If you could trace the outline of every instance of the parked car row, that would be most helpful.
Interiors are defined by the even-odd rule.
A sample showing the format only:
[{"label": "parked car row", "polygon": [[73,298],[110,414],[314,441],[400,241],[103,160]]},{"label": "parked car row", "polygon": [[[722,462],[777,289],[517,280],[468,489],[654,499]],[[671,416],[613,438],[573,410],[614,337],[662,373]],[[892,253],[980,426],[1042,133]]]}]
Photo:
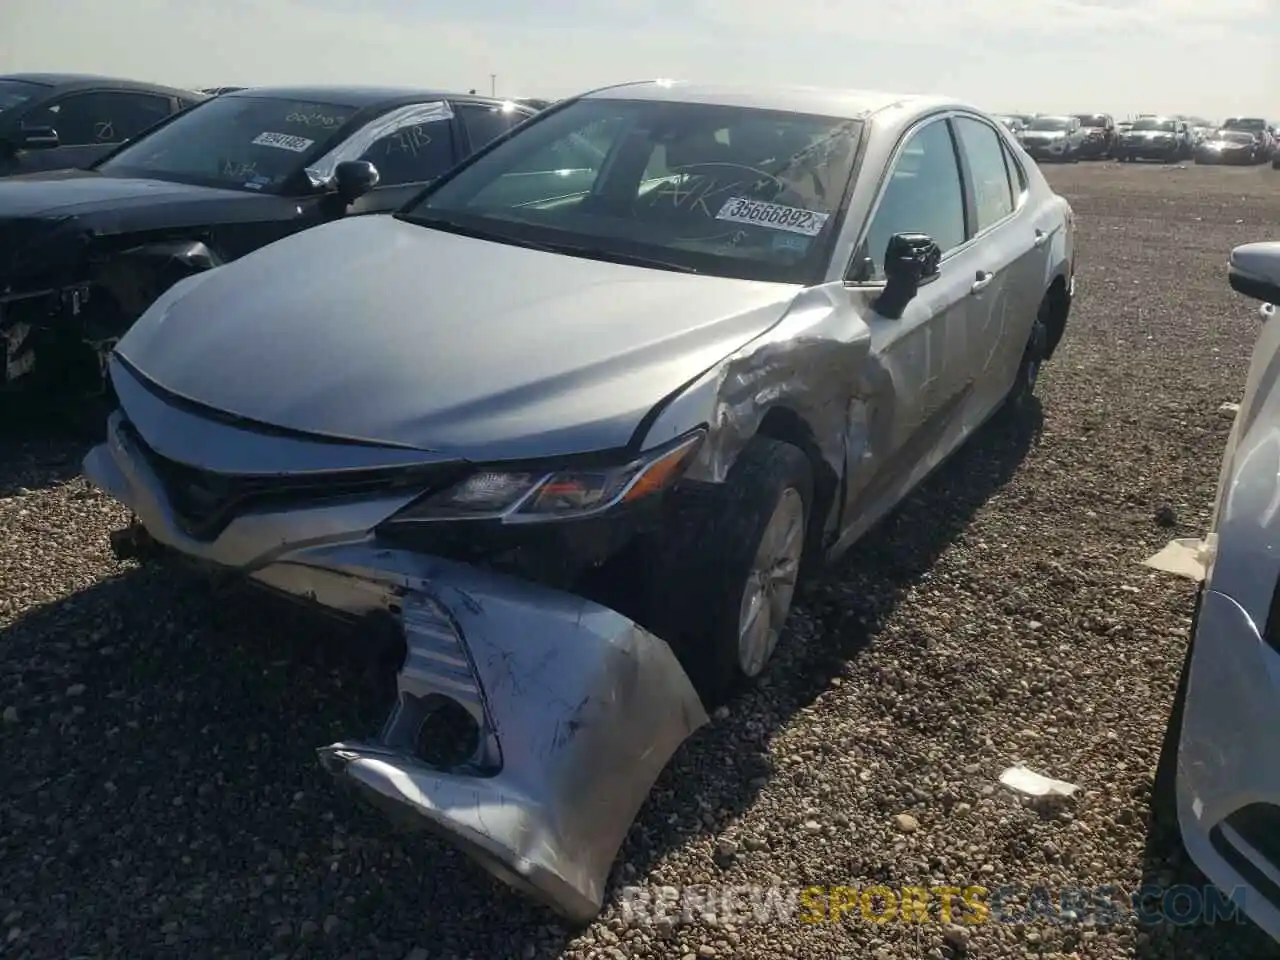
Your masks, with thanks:
[{"label": "parked car row", "polygon": [[26,328],[7,354],[11,370],[33,351],[80,347],[90,374],[106,366],[111,412],[85,474],[136,518],[112,540],[119,555],[223,571],[354,620],[406,647],[395,705],[377,737],[321,748],[323,766],[388,813],[442,833],[499,876],[579,922],[599,911],[611,862],[659,771],[711,708],[766,670],[780,641],[798,578],[842,554],[989,419],[1033,412],[1038,374],[1062,340],[1073,300],[1076,259],[1074,214],[1014,138],[986,113],[953,99],[805,89],[727,89],[664,81],[620,84],[533,109],[452,93],[314,88],[232,90],[198,103],[85,169],[0,181],[2,328]]},{"label": "parked car row", "polygon": [[1038,114],[1034,115],[1003,115],[999,120],[1017,137],[1029,154],[1039,161],[1074,162],[1085,159],[1113,159],[1123,162],[1150,160],[1173,162],[1192,159],[1201,164],[1224,163],[1256,164],[1271,161],[1273,166],[1280,169],[1280,151],[1274,127],[1262,118],[1233,117],[1217,128],[1201,118],[1144,114],[1134,120],[1117,122],[1108,114],[1085,114],[1063,115]]}]

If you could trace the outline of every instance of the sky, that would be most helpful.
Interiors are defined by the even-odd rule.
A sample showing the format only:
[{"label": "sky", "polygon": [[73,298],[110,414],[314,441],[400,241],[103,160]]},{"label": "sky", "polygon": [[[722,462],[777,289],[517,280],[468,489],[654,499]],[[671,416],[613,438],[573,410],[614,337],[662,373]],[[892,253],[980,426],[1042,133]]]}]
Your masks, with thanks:
[{"label": "sky", "polygon": [[950,95],[995,112],[1179,113],[1221,119],[1233,113],[1280,119],[1280,0],[779,0],[466,0],[0,0],[0,73],[39,70],[100,73],[185,86],[339,83],[389,84],[526,96],[560,97],[617,81],[664,77],[719,83],[822,86]]}]

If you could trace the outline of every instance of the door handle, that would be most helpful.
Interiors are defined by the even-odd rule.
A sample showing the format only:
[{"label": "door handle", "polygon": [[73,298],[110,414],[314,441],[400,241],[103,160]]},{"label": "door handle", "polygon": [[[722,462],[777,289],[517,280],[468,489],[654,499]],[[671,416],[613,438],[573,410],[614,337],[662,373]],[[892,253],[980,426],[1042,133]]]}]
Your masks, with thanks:
[{"label": "door handle", "polygon": [[995,273],[987,271],[978,271],[976,278],[971,286],[971,293],[976,294],[981,293],[995,278]]},{"label": "door handle", "polygon": [[1034,233],[1034,239],[1033,241],[1034,247],[1039,248],[1045,244],[1049,238],[1049,234],[1046,232],[1037,228]]}]

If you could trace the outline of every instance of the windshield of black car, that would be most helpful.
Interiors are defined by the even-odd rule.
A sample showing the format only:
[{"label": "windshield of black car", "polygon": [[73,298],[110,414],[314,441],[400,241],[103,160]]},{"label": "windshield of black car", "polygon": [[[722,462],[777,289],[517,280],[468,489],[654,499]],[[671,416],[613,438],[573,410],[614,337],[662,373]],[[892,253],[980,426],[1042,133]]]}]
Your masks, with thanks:
[{"label": "windshield of black car", "polygon": [[1260,132],[1266,130],[1266,124],[1265,120],[1258,118],[1231,118],[1223,125],[1227,129],[1256,132]]},{"label": "windshield of black car", "polygon": [[1105,128],[1107,125],[1107,118],[1102,115],[1077,115],[1080,121],[1082,126],[1088,128]]},{"label": "windshield of black car", "polygon": [[1256,140],[1253,135],[1245,131],[1223,130],[1214,135],[1216,140],[1239,144],[1247,144],[1252,143]]},{"label": "windshield of black car", "polygon": [[1135,121],[1131,129],[1134,131],[1147,131],[1174,132],[1176,128],[1176,123],[1171,120],[1163,120],[1152,118],[1146,118]]},{"label": "windshield of black car", "polygon": [[348,105],[230,94],[210,99],[148,134],[97,166],[104,173],[143,177],[271,193],[299,174],[307,162],[327,151],[359,108]]},{"label": "windshield of black car", "polygon": [[1068,118],[1058,117],[1037,117],[1032,120],[1029,126],[1029,130],[1044,131],[1064,131],[1069,129],[1072,121]]},{"label": "windshield of black car", "polygon": [[551,112],[464,167],[400,215],[405,219],[512,243],[560,248],[575,255],[601,259],[662,261],[671,268],[755,280],[810,284],[823,273],[830,236],[839,228],[839,210],[848,186],[861,131],[858,121],[781,111],[680,102],[586,98]]},{"label": "windshield of black car", "polygon": [[24,81],[8,80],[0,80],[0,114],[10,111],[26,103],[46,89],[36,84],[32,84]]}]

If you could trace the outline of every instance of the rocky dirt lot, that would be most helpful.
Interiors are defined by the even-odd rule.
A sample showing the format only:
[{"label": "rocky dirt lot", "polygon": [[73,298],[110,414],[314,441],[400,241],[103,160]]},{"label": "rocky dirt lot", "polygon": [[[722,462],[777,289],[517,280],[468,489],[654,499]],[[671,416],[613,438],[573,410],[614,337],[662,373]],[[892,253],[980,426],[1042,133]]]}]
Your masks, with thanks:
[{"label": "rocky dirt lot", "polygon": [[[1188,876],[1166,838],[1149,838],[1147,794],[1189,626],[1193,586],[1138,565],[1172,536],[1198,536],[1207,520],[1227,423],[1217,408],[1238,397],[1256,327],[1256,307],[1227,289],[1224,260],[1232,245],[1278,235],[1280,172],[1082,163],[1048,172],[1079,213],[1079,293],[1063,348],[1042,379],[1043,423],[1038,432],[989,428],[803,601],[782,658],[763,687],[739,700],[679,753],[644,808],[615,873],[616,885],[657,884],[1124,887]],[[215,600],[183,576],[113,562],[106,536],[125,516],[78,480],[78,444],[28,433],[0,438],[0,955],[12,957],[284,957],[437,958],[631,957],[942,958],[964,951],[976,958],[1247,958],[1271,953],[1254,927],[1077,923],[979,924],[963,931],[850,917],[838,925],[695,918],[690,924],[629,925],[617,907],[586,932],[570,933],[430,839],[396,837],[381,819],[338,793],[315,763],[313,747],[377,727],[387,702],[390,680],[351,637],[307,618]],[[1074,800],[1049,810],[1025,804],[995,781],[1015,761],[1083,787]]]}]

